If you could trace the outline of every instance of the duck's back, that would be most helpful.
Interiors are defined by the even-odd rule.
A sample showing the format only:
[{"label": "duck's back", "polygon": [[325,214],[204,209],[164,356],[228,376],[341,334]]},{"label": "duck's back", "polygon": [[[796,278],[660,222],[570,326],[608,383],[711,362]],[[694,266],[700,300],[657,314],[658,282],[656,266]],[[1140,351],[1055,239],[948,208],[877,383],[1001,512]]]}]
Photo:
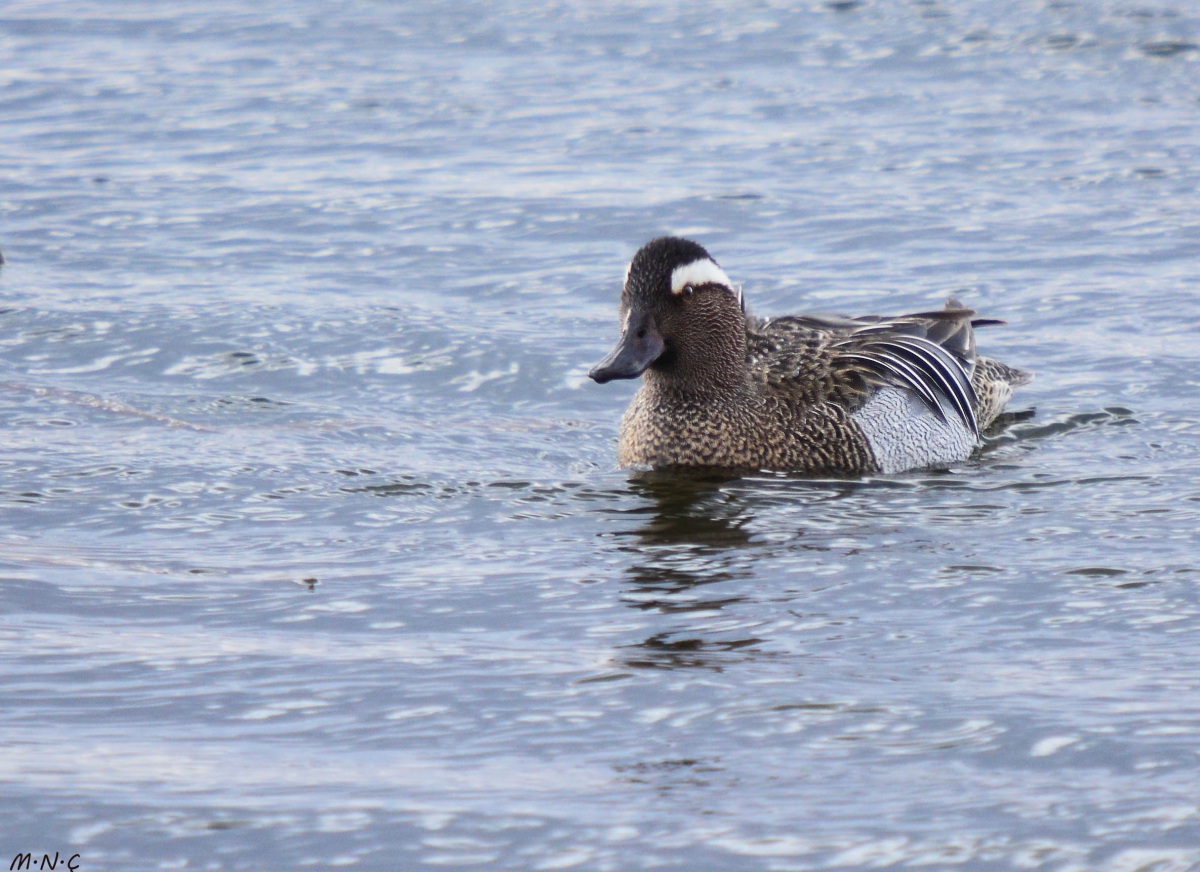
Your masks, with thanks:
[{"label": "duck's back", "polygon": [[832,315],[791,316],[774,319],[747,319],[747,368],[753,381],[792,409],[796,421],[829,420],[829,408],[845,411],[856,432],[834,432],[830,439],[863,440],[869,447],[874,469],[885,472],[950,463],[967,458],[978,443],[979,431],[993,422],[1018,385],[1028,382],[1029,375],[999,362],[976,356],[974,327],[989,321],[972,320],[975,313],[951,298],[943,310],[892,317],[850,318]]},{"label": "duck's back", "polygon": [[868,401],[880,387],[891,386],[910,389],[935,411],[948,408],[964,420],[972,417],[971,380],[976,360],[972,317],[975,313],[952,300],[941,310],[892,317],[870,316],[855,318],[824,314],[791,316],[769,319],[747,318],[747,368],[753,377],[775,392],[811,403],[833,402],[854,411]]}]

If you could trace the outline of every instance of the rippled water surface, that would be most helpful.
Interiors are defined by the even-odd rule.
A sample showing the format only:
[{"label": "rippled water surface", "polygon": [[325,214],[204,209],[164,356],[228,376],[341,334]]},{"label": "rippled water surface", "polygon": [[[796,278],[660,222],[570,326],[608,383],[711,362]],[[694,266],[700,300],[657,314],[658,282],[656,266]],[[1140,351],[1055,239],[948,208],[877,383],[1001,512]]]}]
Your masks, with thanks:
[{"label": "rippled water surface", "polygon": [[[553,3],[15,1],[0,7],[0,345],[0,736],[0,856],[57,851],[86,870],[364,868],[795,870],[882,868],[1185,870],[1200,866],[1200,426],[1196,337],[1200,327],[1200,11],[1182,0],[1045,2]],[[953,295],[1010,326],[980,332],[983,351],[1038,373],[980,457],[949,470],[866,480],[708,479],[630,473],[615,468],[616,425],[634,384],[593,385],[584,374],[615,340],[619,277],[639,243],[667,231],[703,241],[761,311],[911,312]]]}]

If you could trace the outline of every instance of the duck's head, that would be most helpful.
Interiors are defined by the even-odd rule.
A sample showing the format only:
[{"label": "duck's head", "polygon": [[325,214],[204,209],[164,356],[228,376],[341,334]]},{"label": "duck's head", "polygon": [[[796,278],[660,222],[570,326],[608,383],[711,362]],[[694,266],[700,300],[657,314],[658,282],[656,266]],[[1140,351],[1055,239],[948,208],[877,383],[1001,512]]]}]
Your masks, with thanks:
[{"label": "duck's head", "polygon": [[610,354],[588,373],[598,383],[639,376],[648,369],[665,377],[685,380],[699,388],[729,381],[739,377],[745,351],[745,315],[741,292],[702,246],[688,239],[664,236],[647,243],[634,256],[627,269],[620,306],[621,338]]}]

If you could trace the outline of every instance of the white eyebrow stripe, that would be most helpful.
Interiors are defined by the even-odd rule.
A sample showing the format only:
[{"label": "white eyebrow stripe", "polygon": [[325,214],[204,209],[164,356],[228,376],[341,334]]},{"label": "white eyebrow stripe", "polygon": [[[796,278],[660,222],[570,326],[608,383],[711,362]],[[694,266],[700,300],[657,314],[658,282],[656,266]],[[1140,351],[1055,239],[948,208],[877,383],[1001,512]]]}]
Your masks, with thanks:
[{"label": "white eyebrow stripe", "polygon": [[685,265],[676,268],[672,273],[671,282],[672,294],[677,295],[681,294],[684,286],[691,284],[695,286],[713,283],[721,285],[731,290],[743,310],[745,309],[742,287],[733,285],[723,270],[710,258],[702,258]]},{"label": "white eyebrow stripe", "polygon": [[674,269],[671,276],[671,292],[676,295],[680,294],[685,285],[698,286],[708,284],[720,284],[732,290],[733,286],[728,277],[720,267],[711,258],[702,258]]}]

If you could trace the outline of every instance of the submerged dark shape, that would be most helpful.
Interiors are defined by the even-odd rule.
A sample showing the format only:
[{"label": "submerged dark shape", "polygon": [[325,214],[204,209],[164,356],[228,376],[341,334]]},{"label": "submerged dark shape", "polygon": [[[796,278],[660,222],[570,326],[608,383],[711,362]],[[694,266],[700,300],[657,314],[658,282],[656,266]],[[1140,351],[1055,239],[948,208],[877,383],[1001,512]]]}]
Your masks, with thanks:
[{"label": "submerged dark shape", "polygon": [[589,373],[598,382],[642,376],[643,383],[622,421],[619,449],[621,465],[843,473],[894,472],[966,460],[979,444],[979,431],[995,421],[1016,388],[1028,382],[1032,375],[976,354],[974,328],[1004,322],[974,318],[975,312],[950,298],[944,309],[896,316],[803,315],[764,319],[746,313],[742,294],[702,246],[685,238],[665,237],[650,241],[636,253],[629,266],[620,303],[622,334],[614,350]]}]

